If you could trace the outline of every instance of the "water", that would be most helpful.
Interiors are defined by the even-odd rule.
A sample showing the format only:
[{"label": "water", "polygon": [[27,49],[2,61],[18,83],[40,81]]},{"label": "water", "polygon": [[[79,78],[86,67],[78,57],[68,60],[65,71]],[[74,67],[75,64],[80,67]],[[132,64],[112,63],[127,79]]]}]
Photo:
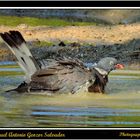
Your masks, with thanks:
[{"label": "water", "polygon": [[[1,105],[0,112],[0,127],[60,127],[83,127],[85,128],[90,127],[94,128],[99,127],[140,127],[140,78],[137,76],[109,76],[109,82],[106,88],[106,94],[102,95],[100,94],[84,93],[72,95],[68,94],[69,95],[57,95],[39,94],[41,93],[35,94],[34,93],[28,94],[21,94],[12,92],[7,93],[3,91],[8,90],[14,88],[22,82],[25,76],[8,76],[4,75],[0,77],[0,107]],[[10,68],[6,71],[20,70]]]},{"label": "water", "polygon": [[1,60],[0,65],[12,65],[17,64],[13,61],[2,61]]},{"label": "water", "polygon": [[23,71],[19,68],[13,68],[9,69],[5,68],[0,68],[0,71]]}]

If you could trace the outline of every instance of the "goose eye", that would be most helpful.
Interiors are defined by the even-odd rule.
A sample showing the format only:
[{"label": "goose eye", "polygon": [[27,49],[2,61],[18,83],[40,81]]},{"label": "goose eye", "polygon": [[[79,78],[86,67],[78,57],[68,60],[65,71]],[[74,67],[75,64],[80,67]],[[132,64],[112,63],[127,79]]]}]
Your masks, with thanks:
[{"label": "goose eye", "polygon": [[113,65],[113,61],[110,61],[110,65]]}]

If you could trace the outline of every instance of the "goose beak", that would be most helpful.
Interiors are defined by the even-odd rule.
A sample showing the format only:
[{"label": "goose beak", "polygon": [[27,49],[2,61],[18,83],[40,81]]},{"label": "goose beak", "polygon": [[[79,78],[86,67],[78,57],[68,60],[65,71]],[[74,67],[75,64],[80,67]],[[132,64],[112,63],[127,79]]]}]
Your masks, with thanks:
[{"label": "goose beak", "polygon": [[115,67],[115,69],[124,69],[124,65],[122,64],[116,64]]}]

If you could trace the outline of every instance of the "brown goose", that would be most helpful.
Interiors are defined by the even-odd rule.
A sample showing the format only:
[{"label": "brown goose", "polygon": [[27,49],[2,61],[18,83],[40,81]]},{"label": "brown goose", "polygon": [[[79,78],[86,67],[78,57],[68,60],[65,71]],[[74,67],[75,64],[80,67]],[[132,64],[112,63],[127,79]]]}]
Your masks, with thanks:
[{"label": "brown goose", "polygon": [[117,69],[123,68],[123,64],[118,64],[116,59],[111,57],[107,57],[100,60],[97,64],[97,65],[92,68],[89,68],[84,65],[80,60],[76,59],[72,59],[50,60],[42,60],[42,62],[38,63],[33,56],[28,48],[26,43],[23,37],[19,31],[8,31],[10,32],[1,33],[0,35],[9,48],[17,58],[18,62],[18,63],[24,71],[26,75],[26,81],[20,84],[17,88],[12,90],[12,91],[23,92],[28,92],[33,91],[31,92],[40,91],[47,91],[53,93],[77,93],[81,91],[95,92],[99,92],[104,93],[105,89],[105,86],[108,81],[108,75],[112,70]]}]

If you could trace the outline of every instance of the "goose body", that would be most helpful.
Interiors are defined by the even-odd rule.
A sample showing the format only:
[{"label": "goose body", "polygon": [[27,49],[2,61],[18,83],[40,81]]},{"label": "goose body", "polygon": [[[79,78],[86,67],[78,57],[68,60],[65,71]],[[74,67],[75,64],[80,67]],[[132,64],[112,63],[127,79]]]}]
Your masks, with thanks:
[{"label": "goose body", "polygon": [[108,74],[113,70],[117,68],[121,68],[124,66],[120,64],[118,64],[116,59],[111,57],[107,57],[100,60],[97,64],[97,65],[91,68],[86,67],[80,60],[76,59],[71,59],[51,60],[42,60],[39,64],[36,60],[28,48],[26,42],[23,37],[19,31],[8,31],[10,32],[1,33],[0,35],[9,48],[17,58],[18,62],[18,63],[24,71],[26,75],[26,80],[17,87],[14,91],[21,92],[28,92],[33,91],[31,92],[40,91],[47,91],[53,93],[72,93],[72,94],[84,91],[91,92],[99,92],[104,93],[106,84],[108,81]]}]

